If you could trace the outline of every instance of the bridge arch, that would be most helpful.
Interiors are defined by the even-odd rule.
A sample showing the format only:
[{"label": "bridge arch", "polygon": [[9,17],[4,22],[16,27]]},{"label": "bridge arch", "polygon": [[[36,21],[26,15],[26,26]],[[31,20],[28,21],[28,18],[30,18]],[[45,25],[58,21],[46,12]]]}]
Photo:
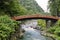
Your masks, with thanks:
[{"label": "bridge arch", "polygon": [[44,15],[36,14],[34,15],[28,15],[18,16],[14,16],[13,19],[15,20],[19,20],[30,19],[43,19],[54,20],[58,20],[60,18],[57,17]]},{"label": "bridge arch", "polygon": [[35,15],[29,15],[17,16],[12,17],[12,19],[19,21],[20,20],[24,20],[28,19],[26,20],[31,19],[42,19],[46,20],[46,25],[48,28],[48,21],[51,20],[51,25],[56,23],[57,20],[59,20],[59,17],[50,16],[37,14],[33,14]]}]

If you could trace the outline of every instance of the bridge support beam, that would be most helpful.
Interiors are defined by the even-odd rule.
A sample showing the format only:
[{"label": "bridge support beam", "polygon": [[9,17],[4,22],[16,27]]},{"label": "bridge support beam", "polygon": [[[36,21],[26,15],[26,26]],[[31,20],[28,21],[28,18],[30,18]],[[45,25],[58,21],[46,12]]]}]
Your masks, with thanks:
[{"label": "bridge support beam", "polygon": [[46,27],[49,28],[51,24],[51,21],[50,20],[46,20]]},{"label": "bridge support beam", "polygon": [[56,24],[57,20],[51,20],[51,26],[54,26]]}]

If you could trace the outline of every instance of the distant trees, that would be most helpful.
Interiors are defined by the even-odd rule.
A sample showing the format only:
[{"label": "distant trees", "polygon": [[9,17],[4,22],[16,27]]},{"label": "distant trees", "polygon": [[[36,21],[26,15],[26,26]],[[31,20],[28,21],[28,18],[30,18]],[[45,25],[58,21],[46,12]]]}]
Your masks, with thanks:
[{"label": "distant trees", "polygon": [[60,16],[60,0],[49,0],[49,7],[51,14],[51,15],[56,16]]},{"label": "distant trees", "polygon": [[24,6],[29,12],[33,14],[40,13],[44,13],[44,10],[39,6],[35,0],[20,0],[20,5],[21,3],[23,7]]}]

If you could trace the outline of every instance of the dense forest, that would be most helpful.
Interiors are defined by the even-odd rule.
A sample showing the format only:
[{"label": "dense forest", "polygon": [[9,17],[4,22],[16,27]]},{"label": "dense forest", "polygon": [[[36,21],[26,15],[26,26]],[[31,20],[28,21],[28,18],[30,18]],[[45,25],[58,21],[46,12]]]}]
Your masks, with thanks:
[{"label": "dense forest", "polygon": [[44,10],[39,6],[35,0],[20,0],[20,4],[22,4],[22,6],[23,6],[29,11],[32,13],[36,14],[40,13],[44,13]]}]

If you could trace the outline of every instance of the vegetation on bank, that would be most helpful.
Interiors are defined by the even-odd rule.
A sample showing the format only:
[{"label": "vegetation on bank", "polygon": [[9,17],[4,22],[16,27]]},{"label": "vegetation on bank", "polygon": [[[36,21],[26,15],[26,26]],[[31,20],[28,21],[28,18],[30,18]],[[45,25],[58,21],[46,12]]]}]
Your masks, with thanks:
[{"label": "vegetation on bank", "polygon": [[39,30],[44,30],[46,28],[46,24],[45,20],[41,19],[40,19],[36,22],[38,22],[38,25],[42,28]]},{"label": "vegetation on bank", "polygon": [[47,32],[53,34],[54,35],[56,36],[54,36],[56,40],[60,40],[60,20],[55,24],[57,25],[53,25],[55,26],[49,28],[47,31]]},{"label": "vegetation on bank", "polygon": [[[56,24],[54,26],[47,28],[46,27],[45,21],[43,20],[38,20],[38,24],[41,28],[42,31],[46,31],[46,33],[44,34],[43,32],[43,35],[51,37],[55,39],[56,40],[60,40],[60,20],[58,20]],[[44,35],[46,34],[48,35]]]},{"label": "vegetation on bank", "polygon": [[20,26],[18,26],[19,23],[14,20],[13,20],[8,16],[0,16],[0,40],[7,40],[12,37],[10,37],[10,36],[15,33],[16,29]]}]

